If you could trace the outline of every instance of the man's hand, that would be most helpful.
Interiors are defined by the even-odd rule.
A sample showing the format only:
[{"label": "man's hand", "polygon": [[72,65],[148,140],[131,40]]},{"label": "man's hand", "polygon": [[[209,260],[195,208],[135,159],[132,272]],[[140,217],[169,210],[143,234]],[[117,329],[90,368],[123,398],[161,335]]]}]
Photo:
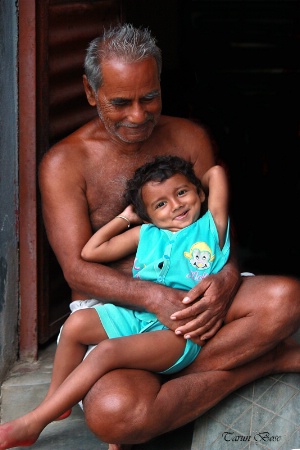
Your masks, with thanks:
[{"label": "man's hand", "polygon": [[[222,325],[228,310],[240,284],[240,276],[236,269],[232,264],[228,263],[219,273],[210,275],[205,278],[192,289],[188,293],[182,301],[183,305],[188,305],[187,307],[172,314],[170,318],[176,321],[176,325],[175,334],[182,335],[187,339],[191,339],[201,345],[214,336]],[[178,321],[184,320],[187,322],[183,325],[178,325]]]}]

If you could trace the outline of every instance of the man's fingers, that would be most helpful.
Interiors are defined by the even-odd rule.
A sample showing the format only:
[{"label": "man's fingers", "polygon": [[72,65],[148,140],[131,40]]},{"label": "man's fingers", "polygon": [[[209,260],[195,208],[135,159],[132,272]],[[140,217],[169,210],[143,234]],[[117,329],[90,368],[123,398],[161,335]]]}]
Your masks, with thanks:
[{"label": "man's fingers", "polygon": [[[219,322],[221,325],[223,321],[214,316],[212,317],[206,312],[194,319],[181,326],[178,326],[175,330],[175,334],[182,335],[187,339],[198,336],[202,336],[202,341],[204,336],[208,336],[212,337],[212,336],[217,330],[220,327]],[[216,331],[213,330],[216,329]]]},{"label": "man's fingers", "polygon": [[206,311],[208,311],[206,303],[204,301],[201,305],[201,302],[197,302],[199,303],[193,304],[181,310],[175,312],[169,317],[173,320],[180,320],[184,319],[193,318]]}]

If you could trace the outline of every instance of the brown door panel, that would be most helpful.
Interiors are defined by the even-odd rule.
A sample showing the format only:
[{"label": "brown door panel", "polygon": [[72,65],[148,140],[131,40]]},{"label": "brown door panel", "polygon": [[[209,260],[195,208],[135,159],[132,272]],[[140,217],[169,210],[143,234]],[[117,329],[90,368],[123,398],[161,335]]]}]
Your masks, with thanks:
[{"label": "brown door panel", "polygon": [[[100,34],[104,26],[122,21],[122,0],[82,1],[76,1],[48,0],[37,3],[37,163],[52,145],[92,118],[95,114],[94,109],[90,107],[85,97],[82,83],[83,63],[86,47],[93,38]],[[38,343],[43,344],[58,333],[60,327],[69,314],[70,290],[64,279],[62,272],[47,240],[42,218],[40,200],[38,195]]]}]

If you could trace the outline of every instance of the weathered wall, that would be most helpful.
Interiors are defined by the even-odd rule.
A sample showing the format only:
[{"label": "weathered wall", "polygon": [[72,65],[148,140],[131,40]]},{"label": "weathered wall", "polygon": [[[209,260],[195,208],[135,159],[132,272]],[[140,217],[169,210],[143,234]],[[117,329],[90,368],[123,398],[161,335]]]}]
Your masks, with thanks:
[{"label": "weathered wall", "polygon": [[19,262],[18,257],[18,166],[17,99],[17,15],[16,2],[9,0],[1,0],[0,5],[0,383],[16,359],[18,348],[18,335],[17,331],[18,321],[18,306],[19,302],[18,287]]}]

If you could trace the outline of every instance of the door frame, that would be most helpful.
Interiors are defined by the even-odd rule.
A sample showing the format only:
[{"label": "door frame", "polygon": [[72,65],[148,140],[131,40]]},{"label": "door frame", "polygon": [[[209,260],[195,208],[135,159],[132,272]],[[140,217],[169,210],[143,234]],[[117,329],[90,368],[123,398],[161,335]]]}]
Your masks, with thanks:
[{"label": "door frame", "polygon": [[19,0],[19,34],[18,38],[19,54],[18,60],[19,64],[18,70],[19,120],[19,199],[20,253],[19,257],[20,267],[20,279],[19,348],[19,356],[21,360],[37,359],[38,346],[37,329],[37,202],[36,127],[36,0]]}]

